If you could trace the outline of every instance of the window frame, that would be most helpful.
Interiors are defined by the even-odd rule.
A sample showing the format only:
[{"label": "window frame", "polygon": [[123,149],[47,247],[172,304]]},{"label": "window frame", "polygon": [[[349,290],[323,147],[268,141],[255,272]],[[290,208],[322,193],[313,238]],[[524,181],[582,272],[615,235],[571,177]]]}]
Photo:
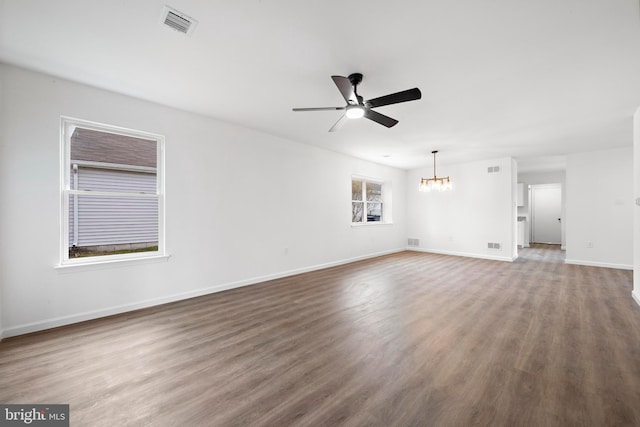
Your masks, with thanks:
[{"label": "window frame", "polygon": [[[352,175],[350,181],[351,201],[350,205],[352,218],[353,218],[353,202],[363,202],[363,221],[359,222],[350,221],[352,227],[376,225],[385,225],[392,224],[391,217],[390,207],[388,206],[390,198],[389,194],[388,185],[384,180],[356,175]],[[381,186],[381,202],[370,202],[366,200],[366,187],[367,183],[377,184]],[[380,221],[368,221],[367,214],[367,203],[381,203],[382,205]],[[362,183],[362,200],[353,200],[353,182],[358,181]]]},{"label": "window frame", "polygon": [[[164,160],[165,140],[163,135],[65,116],[61,116],[60,123],[60,255],[58,267],[64,267],[81,266],[157,258],[167,258],[165,247],[165,166]],[[69,207],[71,194],[78,195],[130,197],[135,198],[153,198],[157,200],[158,210],[158,251],[137,252],[122,254],[90,256],[78,258],[69,258],[69,224],[70,220]],[[147,139],[156,141],[156,193],[136,193],[101,191],[79,190],[70,188],[71,153],[71,136],[68,131],[71,126],[130,137]]]}]

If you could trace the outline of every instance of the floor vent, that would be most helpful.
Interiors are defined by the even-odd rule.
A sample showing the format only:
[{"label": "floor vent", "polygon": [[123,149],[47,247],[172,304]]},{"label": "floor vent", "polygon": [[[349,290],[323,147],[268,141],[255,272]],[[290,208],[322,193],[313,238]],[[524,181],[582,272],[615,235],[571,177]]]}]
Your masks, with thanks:
[{"label": "floor vent", "polygon": [[178,11],[167,6],[164,6],[162,13],[161,18],[162,23],[167,26],[174,30],[188,35],[192,33],[197,25],[197,21],[190,17]]}]

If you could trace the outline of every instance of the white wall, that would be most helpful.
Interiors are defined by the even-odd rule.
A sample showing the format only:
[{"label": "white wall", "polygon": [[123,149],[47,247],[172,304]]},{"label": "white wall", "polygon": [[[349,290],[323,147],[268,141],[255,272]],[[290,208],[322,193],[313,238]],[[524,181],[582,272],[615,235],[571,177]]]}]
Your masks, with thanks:
[{"label": "white wall", "polygon": [[[0,135],[0,286],[2,290],[2,324],[8,336],[228,288],[290,273],[403,249],[406,245],[406,171],[371,163],[192,114],[18,68],[0,65],[4,87],[0,113],[4,120]],[[166,136],[166,246],[172,258],[162,263],[124,264],[96,269],[55,270],[59,248],[60,201],[59,192],[59,116],[63,115],[161,134]],[[350,178],[353,173],[385,180],[392,191],[394,225],[350,227]]]},{"label": "white wall", "polygon": [[[517,255],[516,246],[516,174],[513,170],[516,166],[514,161],[509,158],[490,160],[454,165],[438,165],[437,176],[450,176],[452,180],[453,190],[449,192],[438,192],[422,193],[418,191],[418,184],[421,177],[430,177],[434,174],[428,167],[409,171],[407,181],[407,232],[409,238],[417,238],[420,242],[419,247],[413,249],[432,252],[512,261]],[[500,166],[500,173],[488,173],[487,168],[491,166]],[[489,242],[502,244],[499,250],[487,248]]]},{"label": "white wall", "polygon": [[[571,154],[567,158],[566,181],[566,263],[631,269],[633,264],[633,153],[630,147],[610,150]],[[592,243],[592,248],[587,247],[588,242]]]},{"label": "white wall", "polygon": [[[0,66],[0,168],[2,165],[2,159],[6,157],[4,151],[4,145],[2,136],[2,131],[5,127],[4,119],[5,115],[4,109],[5,109],[3,101],[5,97],[4,90],[4,68]],[[2,256],[8,244],[1,231],[2,229],[2,221],[3,201],[2,194],[4,194],[3,187],[10,184],[3,179],[0,179],[0,263],[4,256]],[[2,265],[0,264],[0,342],[4,336],[3,321],[3,300],[2,296],[3,292],[3,283],[4,283],[1,269]]]},{"label": "white wall", "polygon": [[523,215],[527,216],[529,221],[527,223],[530,228],[531,225],[531,221],[529,209],[529,191],[526,186],[530,185],[554,184],[559,183],[561,186],[561,215],[562,219],[561,226],[561,248],[566,250],[566,175],[565,171],[549,171],[545,172],[536,172],[518,173],[518,183],[525,183],[525,190],[524,205],[519,207],[518,208],[518,215]]},{"label": "white wall", "polygon": [[[636,302],[640,304],[640,220],[640,207],[636,204],[633,209],[633,237],[633,251],[634,255],[633,264],[634,268],[633,281],[633,288],[632,295]],[[633,175],[634,185],[634,197],[635,201],[640,201],[640,108],[634,113],[633,148],[633,166],[634,171]]]},{"label": "white wall", "polygon": [[512,259],[517,258],[518,254],[518,224],[517,220],[518,210],[517,202],[518,198],[518,189],[517,185],[518,169],[517,163],[515,159],[511,159],[511,205],[512,229],[511,233],[512,239],[512,249],[511,247]]}]

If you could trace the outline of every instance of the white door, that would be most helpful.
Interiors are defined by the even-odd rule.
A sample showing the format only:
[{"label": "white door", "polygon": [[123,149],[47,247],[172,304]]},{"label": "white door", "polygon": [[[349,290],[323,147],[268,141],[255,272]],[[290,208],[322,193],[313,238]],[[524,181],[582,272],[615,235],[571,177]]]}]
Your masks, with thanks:
[{"label": "white door", "polygon": [[561,244],[561,188],[559,184],[551,184],[549,185],[531,185],[532,242],[542,243]]}]

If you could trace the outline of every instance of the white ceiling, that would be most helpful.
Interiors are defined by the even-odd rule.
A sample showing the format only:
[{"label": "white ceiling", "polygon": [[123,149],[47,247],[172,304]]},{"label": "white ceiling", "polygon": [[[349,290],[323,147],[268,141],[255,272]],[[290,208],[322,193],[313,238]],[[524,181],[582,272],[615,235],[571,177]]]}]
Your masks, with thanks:
[{"label": "white ceiling", "polygon": [[[185,36],[159,24],[164,0],[0,0],[0,60],[84,83],[206,115],[304,143],[407,169],[431,164],[431,150],[439,149],[438,164],[511,156],[518,159],[557,158],[566,153],[632,145],[632,115],[640,103],[640,17],[638,0],[432,0],[428,1],[348,0],[303,1],[295,0],[168,0],[168,5],[200,21],[192,36]],[[401,121],[391,130],[367,120],[349,121],[339,132],[328,133],[341,112],[293,113],[291,107],[340,106],[345,103],[329,76],[336,74],[346,76],[354,71],[365,74],[358,92],[367,99],[418,86],[423,94],[422,100],[378,108],[380,112]]]}]

